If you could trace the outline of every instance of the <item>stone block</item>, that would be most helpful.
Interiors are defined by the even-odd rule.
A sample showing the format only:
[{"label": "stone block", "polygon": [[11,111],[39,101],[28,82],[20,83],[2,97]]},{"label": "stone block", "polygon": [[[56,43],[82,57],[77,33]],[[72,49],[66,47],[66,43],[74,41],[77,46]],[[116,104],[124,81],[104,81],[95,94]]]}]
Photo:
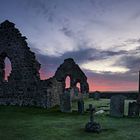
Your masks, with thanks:
[{"label": "stone block", "polygon": [[66,93],[60,95],[60,110],[63,112],[71,112],[71,103],[70,94],[64,94]]},{"label": "stone block", "polygon": [[84,113],[84,101],[82,100],[80,100],[76,103],[78,103],[78,111],[80,114]]},{"label": "stone block", "polygon": [[124,115],[124,105],[125,97],[121,95],[114,95],[116,96],[112,96],[110,102],[110,116],[117,117],[123,117]]}]

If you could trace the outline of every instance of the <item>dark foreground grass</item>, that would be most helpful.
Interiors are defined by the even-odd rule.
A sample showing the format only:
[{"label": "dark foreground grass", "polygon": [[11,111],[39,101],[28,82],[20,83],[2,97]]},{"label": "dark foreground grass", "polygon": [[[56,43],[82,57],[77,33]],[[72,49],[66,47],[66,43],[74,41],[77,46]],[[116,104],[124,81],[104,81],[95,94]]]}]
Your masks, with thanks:
[{"label": "dark foreground grass", "polygon": [[[82,115],[80,115],[76,112],[70,113],[62,113],[56,108],[49,110],[39,108],[35,108],[31,107],[30,108],[24,107],[0,106],[0,140],[140,140],[140,118],[126,118],[128,117],[120,118],[112,118],[105,114],[99,115],[95,117],[96,121],[100,123],[103,129],[101,133],[100,134],[86,133],[84,130],[85,125],[88,121],[89,120],[89,116],[88,112],[86,112]],[[101,104],[107,104],[107,101],[100,101],[86,100],[86,106],[88,105],[87,104],[92,102],[97,106]]]}]

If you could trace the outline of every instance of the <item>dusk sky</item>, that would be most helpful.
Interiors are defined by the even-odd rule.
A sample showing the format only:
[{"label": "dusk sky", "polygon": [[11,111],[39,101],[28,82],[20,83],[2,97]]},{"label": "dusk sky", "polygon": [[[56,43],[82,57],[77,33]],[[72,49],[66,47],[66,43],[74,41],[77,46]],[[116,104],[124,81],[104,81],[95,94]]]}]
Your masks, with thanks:
[{"label": "dusk sky", "polygon": [[85,73],[87,75],[90,88],[90,90],[111,91],[134,90],[138,90],[138,72],[140,69],[140,0],[0,0],[0,23],[7,19],[12,22],[14,22],[22,34],[27,37],[28,46],[35,52],[38,60],[41,64],[41,78],[44,79],[53,76],[59,65],[63,63],[64,59],[72,57]]}]

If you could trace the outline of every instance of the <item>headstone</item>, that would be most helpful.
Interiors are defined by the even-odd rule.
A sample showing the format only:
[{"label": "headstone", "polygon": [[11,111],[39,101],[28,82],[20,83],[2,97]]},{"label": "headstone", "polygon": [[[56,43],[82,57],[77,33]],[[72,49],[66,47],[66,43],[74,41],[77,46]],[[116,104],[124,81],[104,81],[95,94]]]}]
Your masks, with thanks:
[{"label": "headstone", "polygon": [[90,121],[86,124],[85,129],[86,132],[95,132],[99,133],[101,131],[101,127],[99,123],[97,123],[94,121],[94,117],[93,112],[95,112],[95,108],[91,105],[93,104],[89,104],[89,108],[88,111],[90,111]]},{"label": "headstone", "polygon": [[71,103],[70,94],[64,93],[62,94],[60,94],[60,110],[63,112],[71,112]]},{"label": "headstone", "polygon": [[140,105],[136,102],[131,102],[133,103],[129,103],[128,116],[131,117],[138,117],[139,115],[140,108],[139,110]]},{"label": "headstone", "polygon": [[78,112],[81,114],[85,113],[84,112],[84,101],[83,100],[79,100],[78,103]]},{"label": "headstone", "polygon": [[110,116],[117,117],[123,117],[124,115],[124,105],[125,97],[121,95],[116,95],[111,97],[110,106]]}]

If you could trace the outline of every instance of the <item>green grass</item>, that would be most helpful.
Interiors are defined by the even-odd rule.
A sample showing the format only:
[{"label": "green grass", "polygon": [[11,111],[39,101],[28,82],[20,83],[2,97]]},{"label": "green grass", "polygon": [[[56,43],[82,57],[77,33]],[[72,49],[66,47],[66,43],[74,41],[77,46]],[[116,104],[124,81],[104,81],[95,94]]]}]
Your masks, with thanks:
[{"label": "green grass", "polygon": [[[88,122],[89,118],[89,114],[90,113],[86,112],[82,115],[80,115],[75,111],[71,113],[61,113],[58,108],[49,109],[49,110],[38,108],[29,107],[31,108],[24,107],[6,106],[0,106],[0,140],[140,140],[140,119],[138,118],[130,118],[126,117],[122,118],[115,118],[109,117],[109,115],[108,114],[96,115],[95,118],[96,122],[100,123],[103,129],[101,133],[99,134],[90,133],[86,133],[84,130],[85,124]],[[93,99],[86,99],[85,102],[85,107],[87,108],[89,103],[93,103],[96,107],[102,105],[108,105],[109,101],[107,100],[94,101]],[[73,103],[73,107],[74,111],[77,107],[76,103]]]}]

